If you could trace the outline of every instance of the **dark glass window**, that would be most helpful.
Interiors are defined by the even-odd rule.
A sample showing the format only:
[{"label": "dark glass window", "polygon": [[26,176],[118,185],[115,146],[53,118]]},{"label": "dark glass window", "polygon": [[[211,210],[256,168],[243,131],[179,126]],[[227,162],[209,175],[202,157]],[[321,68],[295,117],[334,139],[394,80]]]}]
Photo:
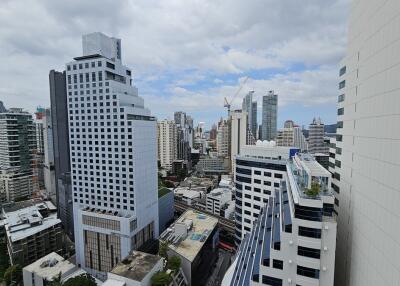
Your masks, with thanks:
[{"label": "dark glass window", "polygon": [[305,267],[298,265],[297,268],[297,274],[300,275],[312,278],[319,279],[319,270],[311,268]]},{"label": "dark glass window", "polygon": [[310,228],[308,227],[299,226],[299,228],[298,232],[299,236],[303,236],[313,238],[321,238],[321,229]]},{"label": "dark glass window", "polygon": [[298,246],[298,254],[299,256],[303,256],[312,258],[319,259],[320,257],[320,249],[316,249],[304,247],[302,246]]}]

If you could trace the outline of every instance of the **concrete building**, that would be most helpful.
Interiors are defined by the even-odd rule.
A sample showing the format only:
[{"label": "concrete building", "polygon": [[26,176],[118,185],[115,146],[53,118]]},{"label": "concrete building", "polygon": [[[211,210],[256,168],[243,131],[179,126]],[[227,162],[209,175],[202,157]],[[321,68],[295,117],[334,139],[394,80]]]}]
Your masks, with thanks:
[{"label": "concrete building", "polygon": [[214,175],[227,174],[229,171],[230,166],[229,165],[229,161],[226,159],[217,157],[217,158],[210,157],[206,156],[202,157],[201,157],[196,165],[195,170],[199,172],[206,175]]},{"label": "concrete building", "polygon": [[249,91],[247,95],[243,98],[242,106],[242,110],[244,111],[248,114],[247,127],[249,130],[254,140],[258,139],[257,138],[257,126],[258,128],[257,119],[257,101],[253,102],[253,97],[254,91]]},{"label": "concrete building", "polygon": [[54,150],[53,133],[51,113],[51,109],[46,109],[42,120],[43,124],[44,158],[43,166],[44,172],[44,184],[46,192],[45,193],[47,198],[51,198],[52,202],[57,203],[56,196],[56,185],[54,167]]},{"label": "concrete building", "polygon": [[79,275],[82,271],[75,265],[58,254],[54,252],[42,257],[31,264],[23,268],[23,286],[46,286],[52,281],[60,275],[61,275],[61,282],[66,282],[72,276]]},{"label": "concrete building", "polygon": [[188,210],[169,228],[160,235],[160,242],[168,242],[168,257],[177,256],[181,259],[181,267],[188,281],[188,285],[205,285],[205,282],[209,276],[213,264],[217,258],[218,248],[218,241],[219,233],[217,227],[218,219],[193,210]]},{"label": "concrete building", "polygon": [[247,145],[247,113],[240,110],[235,110],[230,112],[230,123],[231,127],[230,132],[230,151],[231,167],[233,171],[234,169],[235,160],[234,159],[236,155],[240,153],[241,147]]},{"label": "concrete building", "polygon": [[172,165],[173,161],[177,159],[177,148],[178,146],[177,129],[176,125],[174,121],[164,120],[157,122],[158,130],[158,159],[162,168],[164,168],[170,171],[172,170]]},{"label": "concrete building", "polygon": [[137,249],[147,241],[158,237],[157,153],[157,129],[156,120],[144,106],[144,101],[138,94],[137,88],[132,85],[132,71],[121,63],[121,40],[109,37],[97,32],[83,36],[83,55],[66,64],[69,124],[69,134],[75,234],[76,261],[78,265],[97,278],[104,280],[107,273],[132,250]]},{"label": "concrete building", "polygon": [[[309,155],[299,154],[286,164],[288,174],[283,177],[280,188],[276,189],[260,212],[259,217],[256,221],[251,232],[247,234],[239,247],[235,261],[227,272],[222,285],[299,285],[322,286],[327,285],[332,286],[334,282],[336,237],[337,224],[333,210],[334,197],[330,190],[330,174]],[[318,186],[319,192],[313,194],[309,193],[314,183]]]},{"label": "concrete building", "polygon": [[0,113],[6,112],[7,110],[4,105],[2,101],[0,101]]},{"label": "concrete building", "polygon": [[236,190],[235,195],[236,206],[235,221],[236,225],[235,238],[236,244],[239,244],[241,240],[245,237],[245,234],[251,231],[255,221],[259,215],[261,209],[268,201],[273,194],[275,190],[281,188],[281,182],[286,173],[286,166],[287,162],[299,149],[288,147],[280,147],[276,146],[272,143],[259,142],[253,146],[242,146],[240,154],[236,156],[235,183]]},{"label": "concrete building", "polygon": [[313,154],[318,153],[323,153],[327,154],[328,153],[328,149],[326,145],[324,143],[324,125],[319,117],[317,120],[315,117],[309,127],[308,147],[309,153]]},{"label": "concrete building", "polygon": [[353,2],[349,25],[347,54],[340,64],[336,147],[341,153],[336,152],[334,175],[338,183],[338,234],[335,284],[345,286],[398,285],[400,277],[400,262],[396,253],[400,253],[400,214],[399,210],[400,162],[399,150],[400,142],[400,110],[399,81],[400,71],[398,67],[400,61],[399,44],[400,2],[395,0],[384,1],[358,0]]},{"label": "concrete building", "polygon": [[229,122],[221,118],[219,122],[218,121],[217,134],[217,148],[218,156],[220,157],[227,158],[229,155]]},{"label": "concrete building", "polygon": [[44,132],[45,132],[43,120],[45,116],[45,108],[39,106],[36,110],[35,115],[35,122],[34,120],[35,127],[36,143],[36,147],[35,151],[33,155],[33,177],[34,191],[42,192],[45,188],[44,173]]},{"label": "concrete building", "polygon": [[4,225],[7,243],[8,252],[11,264],[18,264],[23,267],[52,252],[56,252],[61,253],[63,245],[63,235],[61,227],[61,222],[57,217],[56,207],[49,201],[31,200],[15,203],[10,203],[2,205],[2,225]]},{"label": "concrete building", "polygon": [[37,146],[36,144],[35,125],[32,118],[32,115],[17,108],[12,108],[8,111],[0,114],[0,202],[8,202],[23,198],[29,198],[32,194],[34,190],[34,183],[33,178],[34,174],[33,165]]},{"label": "concrete building", "polygon": [[306,138],[304,136],[299,126],[294,124],[295,123],[291,120],[287,120],[284,124],[284,128],[283,129],[278,131],[277,133],[276,144],[278,146],[297,147],[298,148],[302,151],[307,151],[308,149]]},{"label": "concrete building", "polygon": [[216,188],[206,195],[206,209],[207,211],[219,216],[225,217],[229,217],[230,213],[225,213],[226,208],[227,210],[227,206],[232,200],[232,193],[231,189],[225,188]]},{"label": "concrete building", "polygon": [[49,74],[49,85],[51,108],[51,119],[54,162],[54,168],[57,208],[58,216],[61,220],[64,231],[72,241],[74,238],[73,204],[71,179],[70,150],[69,144],[68,115],[68,103],[66,87],[66,73],[51,70]]},{"label": "concrete building", "polygon": [[177,127],[177,139],[178,143],[177,148],[177,159],[183,160],[187,162],[191,166],[190,162],[191,160],[191,150],[193,147],[194,142],[194,138],[193,119],[189,116],[187,116],[185,112],[179,111],[174,113],[174,120]]},{"label": "concrete building", "polygon": [[107,275],[108,279],[104,282],[102,286],[152,286],[151,279],[154,274],[163,270],[164,260],[162,257],[141,252],[137,251],[134,251],[126,257],[113,268]]},{"label": "concrete building", "polygon": [[262,123],[261,140],[265,141],[266,140],[268,141],[275,140],[277,133],[277,121],[278,95],[273,92],[275,91],[269,91],[267,95],[263,96],[262,107]]}]

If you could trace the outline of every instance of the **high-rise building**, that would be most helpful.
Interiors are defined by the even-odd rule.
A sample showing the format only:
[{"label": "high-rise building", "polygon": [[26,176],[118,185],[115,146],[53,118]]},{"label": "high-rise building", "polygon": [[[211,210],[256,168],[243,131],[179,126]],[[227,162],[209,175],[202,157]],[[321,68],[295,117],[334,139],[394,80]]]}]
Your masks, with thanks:
[{"label": "high-rise building", "polygon": [[257,138],[257,102],[253,102],[253,97],[254,91],[249,91],[247,95],[243,98],[242,106],[242,110],[246,112],[248,116],[248,123],[247,121],[249,131],[250,131],[255,141]]},{"label": "high-rise building", "polygon": [[216,140],[217,134],[217,127],[214,123],[210,131],[210,138],[208,139],[212,140]]},{"label": "high-rise building", "polygon": [[254,223],[259,214],[261,209],[268,201],[276,188],[280,188],[280,183],[286,172],[286,164],[291,155],[296,150],[289,147],[276,147],[273,142],[262,142],[258,141],[256,145],[241,146],[240,154],[236,156],[235,162],[236,167],[235,171],[236,199],[236,214],[235,219],[236,227],[235,240],[238,245],[245,235],[245,234],[251,231]]},{"label": "high-rise building", "polygon": [[319,117],[317,120],[315,117],[312,122],[309,126],[308,147],[309,152],[312,154],[319,153],[323,153],[327,154],[329,150],[328,151],[329,148],[325,145],[324,140],[324,125]]},{"label": "high-rise building", "polygon": [[36,140],[36,126],[32,119],[32,115],[19,108],[11,108],[6,112],[0,114],[0,202],[19,200],[23,198],[30,198],[34,190],[33,174],[33,163],[37,147]]},{"label": "high-rise building", "polygon": [[46,191],[46,197],[50,198],[56,204],[56,186],[54,168],[53,135],[52,124],[51,111],[48,107],[44,112],[44,116],[42,120],[43,124],[44,160],[43,164],[44,174],[44,183]]},{"label": "high-rise building", "polygon": [[230,112],[230,151],[231,167],[233,172],[234,170],[235,160],[235,156],[239,154],[242,146],[246,146],[248,137],[247,126],[247,112],[240,110],[235,110]]},{"label": "high-rise building", "polygon": [[74,229],[73,206],[71,178],[70,152],[68,122],[68,103],[66,87],[66,73],[51,70],[49,74],[49,84],[50,92],[52,133],[54,164],[54,169],[56,192],[57,211],[65,233],[68,235],[70,239],[74,240]]},{"label": "high-rise building", "polygon": [[174,113],[174,120],[177,127],[177,158],[180,160],[184,160],[186,165],[190,165],[191,159],[191,150],[193,147],[194,142],[194,138],[193,119],[189,116],[187,116],[185,112],[179,111]]},{"label": "high-rise building", "polygon": [[263,96],[262,107],[262,129],[261,133],[262,135],[261,139],[269,141],[275,140],[277,132],[277,117],[278,99],[278,95],[273,92],[275,91],[269,91],[267,95]]},{"label": "high-rise building", "polygon": [[173,161],[177,159],[177,129],[175,121],[162,120],[157,123],[158,127],[158,158],[161,167],[171,171]]},{"label": "high-rise building", "polygon": [[4,105],[2,101],[0,101],[0,113],[6,112],[7,110]]},{"label": "high-rise building", "polygon": [[[283,174],[279,187],[273,189],[271,195],[259,211],[251,232],[247,234],[238,249],[236,259],[228,270],[223,281],[222,285],[309,285],[333,286],[335,269],[335,254],[337,225],[333,211],[334,197],[330,190],[330,173],[320,165],[309,154],[298,154],[286,163],[287,173]],[[253,192],[248,192],[247,196],[252,196]],[[310,191],[314,188],[315,192]]]},{"label": "high-rise building", "polygon": [[217,134],[217,153],[219,157],[224,157],[224,158],[228,157],[229,153],[229,139],[230,141],[229,134],[229,125],[228,121],[221,118],[219,122],[218,121]]},{"label": "high-rise building", "polygon": [[83,36],[83,55],[66,64],[69,124],[69,133],[75,233],[76,260],[79,265],[100,279],[104,279],[107,273],[132,250],[137,249],[150,240],[158,237],[157,155],[157,127],[155,118],[150,115],[150,111],[144,107],[144,100],[138,96],[138,89],[132,85],[132,71],[121,63],[121,41],[98,32]]},{"label": "high-rise building", "polygon": [[295,123],[291,120],[287,120],[284,124],[284,128],[283,129],[278,131],[276,141],[277,146],[281,146],[296,147],[300,149],[302,151],[307,151],[307,142],[299,126],[294,124]]},{"label": "high-rise building", "polygon": [[399,44],[400,2],[395,0],[383,1],[361,0],[353,1],[350,19],[347,53],[340,65],[339,82],[338,113],[336,147],[341,149],[341,154],[336,153],[337,164],[335,170],[335,176],[338,182],[338,245],[335,284],[344,286],[399,285],[400,275],[400,262],[398,258],[400,251],[400,237],[399,232],[400,218],[399,205],[400,167],[399,163],[400,131],[400,106],[399,85],[400,71],[398,65],[400,61]]},{"label": "high-rise building", "polygon": [[35,115],[35,123],[36,131],[35,129],[36,139],[36,149],[34,153],[33,160],[33,170],[34,174],[33,178],[34,190],[37,191],[41,191],[45,189],[44,180],[44,130],[43,119],[45,115],[45,108],[39,106],[36,110]]}]

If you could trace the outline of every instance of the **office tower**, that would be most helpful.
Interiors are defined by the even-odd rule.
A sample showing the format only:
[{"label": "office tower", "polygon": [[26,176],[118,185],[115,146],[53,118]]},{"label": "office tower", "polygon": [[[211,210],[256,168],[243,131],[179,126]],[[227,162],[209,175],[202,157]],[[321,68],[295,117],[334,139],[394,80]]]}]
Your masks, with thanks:
[{"label": "office tower", "polygon": [[315,117],[312,122],[309,126],[308,147],[309,153],[313,154],[318,153],[328,153],[328,149],[324,142],[324,125],[319,117],[317,120]]},{"label": "office tower", "polygon": [[291,120],[287,120],[284,124],[284,128],[281,130],[277,131],[276,145],[279,146],[297,147],[298,148],[302,151],[307,151],[307,143],[305,138],[299,126],[294,124],[295,123]]},{"label": "office tower", "polygon": [[246,112],[248,115],[248,128],[255,141],[257,138],[257,102],[253,102],[253,97],[254,91],[249,91],[247,95],[243,98],[242,106],[242,110]]},{"label": "office tower", "polygon": [[174,121],[162,120],[157,123],[158,127],[158,158],[161,167],[171,171],[173,161],[177,159],[177,129],[176,125]]},{"label": "office tower", "polygon": [[190,164],[191,158],[190,156],[194,141],[193,120],[190,116],[187,116],[185,112],[179,111],[174,113],[174,120],[177,127],[177,158],[180,160],[184,160],[186,164]]},{"label": "office tower", "polygon": [[399,285],[400,262],[398,256],[400,249],[399,223],[400,219],[399,205],[400,167],[399,163],[400,129],[400,99],[398,90],[400,73],[398,66],[400,60],[399,45],[399,30],[400,2],[395,0],[383,1],[353,1],[349,25],[349,39],[346,56],[340,64],[337,133],[337,147],[342,149],[342,154],[335,154],[340,167],[334,168],[339,187],[338,202],[339,206],[337,266],[335,281],[336,285],[366,286],[371,285]]},{"label": "office tower", "polygon": [[[248,233],[238,249],[237,256],[231,267],[227,272],[222,285],[327,285],[332,286],[334,282],[336,237],[337,225],[333,209],[334,197],[330,190],[330,173],[321,166],[309,154],[298,154],[286,163],[287,173],[283,175],[279,188],[275,188],[264,206],[260,211],[259,216],[254,225],[252,231]],[[309,192],[313,188],[319,191],[314,193]]]},{"label": "office tower", "polygon": [[182,111],[178,111],[174,113],[174,120],[177,126],[179,127],[183,127],[185,125],[186,121],[186,113]]},{"label": "office tower", "polygon": [[55,175],[54,170],[54,163],[53,140],[53,131],[52,124],[51,111],[48,107],[44,112],[44,116],[42,120],[43,124],[44,160],[43,168],[44,170],[44,183],[46,191],[46,197],[50,198],[55,204],[57,202],[56,197]]},{"label": "office tower", "polygon": [[210,138],[208,139],[212,140],[216,140],[217,136],[217,125],[215,124],[214,123],[210,131]]},{"label": "office tower", "polygon": [[248,134],[247,130],[247,113],[241,110],[235,110],[230,112],[230,153],[231,167],[233,172],[234,170],[235,160],[235,156],[239,154],[242,146],[246,146],[248,137],[247,139]]},{"label": "office tower", "polygon": [[224,158],[228,157],[229,153],[229,149],[228,147],[230,138],[229,137],[229,126],[228,121],[221,118],[219,122],[218,121],[217,134],[217,153],[219,157],[224,157]]},{"label": "office tower", "polygon": [[258,216],[262,207],[266,204],[276,188],[280,188],[280,183],[286,172],[286,165],[287,161],[296,149],[288,147],[276,147],[273,142],[258,142],[254,145],[241,146],[240,155],[237,155],[235,160],[236,166],[235,172],[236,198],[236,214],[235,218],[236,227],[235,240],[237,245],[244,238],[245,234],[251,231],[254,222]]},{"label": "office tower", "polygon": [[33,177],[34,191],[41,191],[45,189],[44,180],[44,137],[43,133],[44,131],[43,122],[43,118],[45,115],[45,109],[42,107],[37,107],[35,114],[35,121],[36,147],[33,158],[33,171],[34,175]]},{"label": "office tower", "polygon": [[54,169],[56,192],[56,197],[58,216],[61,220],[64,231],[72,241],[74,239],[74,228],[73,205],[71,178],[70,151],[69,141],[68,118],[68,104],[66,86],[66,76],[65,72],[59,72],[51,70],[49,74],[49,82],[51,109],[52,134],[54,162]]},{"label": "office tower", "polygon": [[277,131],[277,111],[278,99],[278,95],[273,92],[275,91],[269,91],[267,95],[263,96],[262,107],[262,140],[269,140],[267,141],[275,140]]},{"label": "office tower", "polygon": [[36,126],[32,119],[32,115],[19,108],[11,108],[6,112],[0,114],[0,202],[8,202],[18,200],[25,198],[30,198],[34,190],[33,175],[33,163],[36,150]]},{"label": "office tower", "polygon": [[83,36],[83,55],[66,64],[69,123],[69,134],[75,233],[76,261],[83,268],[100,279],[104,279],[107,273],[132,250],[140,247],[148,241],[158,237],[157,155],[157,127],[155,118],[150,115],[150,111],[144,107],[144,100],[138,96],[138,89],[132,85],[132,71],[123,65],[121,59],[121,41],[97,32]]},{"label": "office tower", "polygon": [[4,105],[2,101],[0,101],[0,113],[6,112],[7,110]]}]

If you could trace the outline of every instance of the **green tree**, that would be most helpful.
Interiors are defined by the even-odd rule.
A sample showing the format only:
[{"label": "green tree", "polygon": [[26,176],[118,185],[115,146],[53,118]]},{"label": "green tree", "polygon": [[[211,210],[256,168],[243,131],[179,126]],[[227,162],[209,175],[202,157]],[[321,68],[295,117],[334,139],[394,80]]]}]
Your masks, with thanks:
[{"label": "green tree", "polygon": [[168,257],[167,253],[169,246],[168,242],[162,241],[160,241],[159,248],[159,255],[164,258],[167,259]]},{"label": "green tree", "polygon": [[86,273],[72,278],[63,283],[62,286],[95,286],[97,285],[94,278],[89,274]]},{"label": "green tree", "polygon": [[175,272],[177,272],[179,269],[181,265],[181,259],[177,256],[171,256],[168,260],[167,264],[167,268],[173,270]]},{"label": "green tree", "polygon": [[9,267],[7,269],[4,274],[4,280],[6,281],[7,285],[9,285],[13,283],[16,285],[18,285],[22,280],[22,269],[20,265],[16,264]]},{"label": "green tree", "polygon": [[306,189],[306,194],[310,196],[314,196],[314,197],[318,195],[320,192],[320,185],[316,182],[312,182],[311,185],[311,189]]},{"label": "green tree", "polygon": [[54,286],[63,286],[63,283],[61,281],[62,275],[61,271],[57,276],[54,277],[52,281],[45,285]]},{"label": "green tree", "polygon": [[152,276],[151,280],[151,284],[154,286],[162,286],[169,285],[172,281],[172,277],[168,274],[164,272],[158,272]]}]

